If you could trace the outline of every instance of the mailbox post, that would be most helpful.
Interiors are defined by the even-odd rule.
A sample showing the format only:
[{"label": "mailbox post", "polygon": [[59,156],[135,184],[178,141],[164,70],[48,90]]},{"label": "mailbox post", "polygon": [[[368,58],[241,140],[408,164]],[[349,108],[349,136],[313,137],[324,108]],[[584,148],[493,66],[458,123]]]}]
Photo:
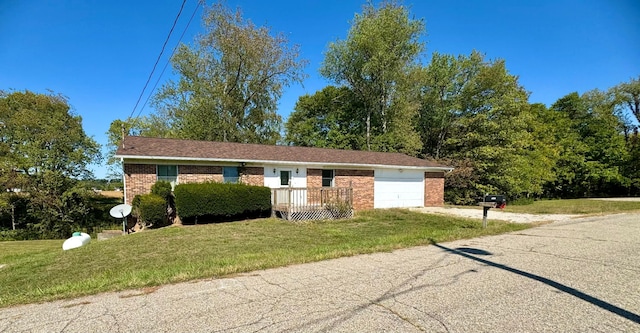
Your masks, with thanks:
[{"label": "mailbox post", "polygon": [[488,212],[490,208],[498,208],[503,209],[506,205],[506,198],[502,195],[485,195],[482,199],[478,204],[479,206],[483,207],[483,228],[487,228],[487,218]]}]

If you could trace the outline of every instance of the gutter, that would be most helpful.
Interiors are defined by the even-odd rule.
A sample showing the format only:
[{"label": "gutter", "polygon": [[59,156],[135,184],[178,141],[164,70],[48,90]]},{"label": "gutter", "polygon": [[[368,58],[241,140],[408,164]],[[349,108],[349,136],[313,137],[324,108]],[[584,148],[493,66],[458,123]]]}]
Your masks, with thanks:
[{"label": "gutter", "polygon": [[244,163],[267,164],[280,164],[309,167],[310,166],[321,167],[319,168],[330,166],[348,167],[369,168],[398,169],[398,168],[418,170],[450,172],[455,168],[451,167],[437,167],[396,165],[378,164],[338,163],[333,163],[329,162],[325,163],[319,162],[305,162],[289,161],[267,160],[226,159],[216,158],[200,158],[186,157],[164,156],[146,156],[124,155],[115,155],[116,158],[120,158],[124,162],[125,159],[131,159],[155,161],[161,160],[166,161],[186,161],[209,162],[229,162]]}]

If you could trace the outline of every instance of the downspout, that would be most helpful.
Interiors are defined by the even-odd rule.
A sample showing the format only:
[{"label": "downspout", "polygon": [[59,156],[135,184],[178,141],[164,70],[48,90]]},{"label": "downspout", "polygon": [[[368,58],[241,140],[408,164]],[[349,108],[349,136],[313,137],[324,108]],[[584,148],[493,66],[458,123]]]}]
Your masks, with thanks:
[{"label": "downspout", "polygon": [[124,158],[121,157],[122,169],[123,190],[123,198],[125,205],[127,202],[127,189],[126,178],[124,162]]}]

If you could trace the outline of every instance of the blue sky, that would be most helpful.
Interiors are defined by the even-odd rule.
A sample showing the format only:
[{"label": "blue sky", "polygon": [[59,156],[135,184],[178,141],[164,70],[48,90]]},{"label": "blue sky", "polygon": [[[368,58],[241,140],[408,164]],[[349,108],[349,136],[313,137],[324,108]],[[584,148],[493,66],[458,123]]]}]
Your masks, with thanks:
[{"label": "blue sky", "polygon": [[[135,1],[73,0],[0,0],[0,90],[30,90],[36,92],[53,91],[67,96],[76,113],[82,116],[85,132],[101,144],[106,145],[106,131],[113,120],[127,118],[131,113],[182,3],[178,0]],[[529,101],[549,104],[574,90],[580,93],[596,88],[605,89],[640,75],[640,2],[633,0],[565,0],[515,1],[405,0],[415,18],[423,18],[426,23],[426,53],[422,60],[426,65],[433,51],[450,54],[469,54],[473,49],[482,52],[490,59],[503,58],[511,74],[519,76],[521,84],[531,93]],[[244,17],[257,24],[271,27],[272,31],[285,33],[291,43],[300,45],[301,57],[310,61],[306,71],[309,76],[302,86],[288,87],[279,104],[279,112],[286,120],[299,96],[315,92],[330,84],[317,73],[328,43],[345,37],[355,13],[360,12],[365,0],[271,0],[227,0],[227,6],[241,8]],[[148,89],[153,86],[196,7],[197,0],[188,0]],[[189,44],[201,30],[201,7],[182,40]],[[107,174],[104,166],[94,165],[95,175],[100,178]],[[160,84],[171,76],[170,66],[160,80]],[[141,114],[153,113],[148,105]],[[147,90],[135,114],[149,94]]]}]

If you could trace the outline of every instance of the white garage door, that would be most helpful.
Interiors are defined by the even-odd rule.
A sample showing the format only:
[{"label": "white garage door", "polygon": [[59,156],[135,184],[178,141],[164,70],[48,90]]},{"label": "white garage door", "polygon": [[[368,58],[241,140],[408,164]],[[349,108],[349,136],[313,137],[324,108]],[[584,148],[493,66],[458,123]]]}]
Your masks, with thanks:
[{"label": "white garage door", "polygon": [[420,170],[379,169],[374,172],[374,208],[414,207],[420,207],[424,206],[424,172]]}]

